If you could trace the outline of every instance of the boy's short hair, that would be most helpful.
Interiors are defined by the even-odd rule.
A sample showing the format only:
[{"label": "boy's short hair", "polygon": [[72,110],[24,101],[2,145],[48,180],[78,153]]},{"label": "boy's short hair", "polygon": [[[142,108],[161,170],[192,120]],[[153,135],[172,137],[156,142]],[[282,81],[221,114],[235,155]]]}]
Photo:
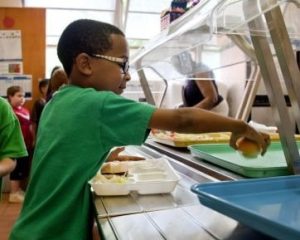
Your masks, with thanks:
[{"label": "boy's short hair", "polygon": [[11,86],[7,88],[7,98],[11,96],[14,96],[17,92],[21,92],[24,90],[19,86]]},{"label": "boy's short hair", "polygon": [[47,79],[44,79],[40,80],[38,86],[41,93],[43,87],[45,87],[49,85],[49,79],[45,78]]},{"label": "boy's short hair", "polygon": [[112,45],[111,38],[110,39],[111,34],[116,34],[124,36],[124,33],[118,28],[110,24],[98,21],[86,19],[82,19],[73,22],[66,27],[61,36],[58,43],[57,50],[58,57],[60,60],[68,77],[69,77],[72,69],[73,61],[79,53],[96,54],[102,54],[111,49]]}]

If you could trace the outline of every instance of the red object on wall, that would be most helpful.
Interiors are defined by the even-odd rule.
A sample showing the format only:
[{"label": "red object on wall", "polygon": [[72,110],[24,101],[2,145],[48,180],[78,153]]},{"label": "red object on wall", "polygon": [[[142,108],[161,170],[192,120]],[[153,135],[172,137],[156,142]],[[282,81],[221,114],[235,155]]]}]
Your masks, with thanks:
[{"label": "red object on wall", "polygon": [[3,20],[2,23],[3,21],[3,26],[7,28],[12,28],[14,26],[15,22],[15,20],[11,17],[6,16],[6,18],[5,16]]}]

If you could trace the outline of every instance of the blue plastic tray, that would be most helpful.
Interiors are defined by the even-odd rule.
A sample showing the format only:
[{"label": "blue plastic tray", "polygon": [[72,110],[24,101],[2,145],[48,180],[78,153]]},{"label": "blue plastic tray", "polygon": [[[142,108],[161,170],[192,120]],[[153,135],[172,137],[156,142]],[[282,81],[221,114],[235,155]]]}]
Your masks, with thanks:
[{"label": "blue plastic tray", "polygon": [[213,183],[197,184],[193,186],[191,190],[197,194],[201,203],[242,223],[271,236],[277,239],[292,240],[300,240],[300,176],[285,176],[283,177],[278,177],[233,181],[229,181]]}]

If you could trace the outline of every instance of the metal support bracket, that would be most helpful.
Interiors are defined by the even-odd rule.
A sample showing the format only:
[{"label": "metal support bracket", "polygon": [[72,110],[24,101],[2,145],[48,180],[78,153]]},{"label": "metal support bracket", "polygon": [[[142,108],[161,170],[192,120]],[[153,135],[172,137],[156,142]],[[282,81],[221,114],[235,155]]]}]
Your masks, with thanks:
[{"label": "metal support bracket", "polygon": [[[300,173],[300,160],[298,148],[294,136],[293,125],[286,105],[282,88],[281,89],[280,81],[266,34],[262,33],[258,35],[251,34],[251,38],[255,51],[260,69],[265,85],[271,106],[276,125],[277,125],[284,154],[287,162],[288,168],[291,173],[298,174]],[[277,7],[268,12],[266,18],[270,18],[270,15],[275,14],[278,21],[282,21],[279,25],[272,24],[268,24],[269,30],[285,32],[282,30],[273,30],[276,28],[286,28],[280,17]],[[263,16],[260,16],[249,22],[248,25],[250,29],[260,29],[265,28]],[[253,0],[248,0],[243,2],[244,13],[247,17],[249,7],[253,8],[255,3]],[[285,61],[289,62],[293,59],[280,59],[288,56],[280,55],[277,52],[277,56],[280,61]],[[274,44],[280,41],[274,33],[271,36]],[[258,5],[257,1],[257,12],[260,12]]]}]

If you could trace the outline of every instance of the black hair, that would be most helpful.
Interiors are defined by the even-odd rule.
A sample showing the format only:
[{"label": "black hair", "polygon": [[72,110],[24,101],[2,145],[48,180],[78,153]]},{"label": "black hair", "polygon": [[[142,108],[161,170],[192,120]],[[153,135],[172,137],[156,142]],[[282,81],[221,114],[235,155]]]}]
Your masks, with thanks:
[{"label": "black hair", "polygon": [[57,48],[57,53],[67,75],[69,77],[72,69],[73,61],[79,53],[95,54],[102,54],[111,49],[112,47],[111,34],[116,34],[120,35],[125,36],[123,32],[118,28],[110,24],[98,21],[86,19],[82,19],[75,21],[68,25],[63,32],[59,40]]},{"label": "black hair", "polygon": [[41,93],[41,89],[49,84],[49,79],[44,79],[40,80],[38,86]]}]

